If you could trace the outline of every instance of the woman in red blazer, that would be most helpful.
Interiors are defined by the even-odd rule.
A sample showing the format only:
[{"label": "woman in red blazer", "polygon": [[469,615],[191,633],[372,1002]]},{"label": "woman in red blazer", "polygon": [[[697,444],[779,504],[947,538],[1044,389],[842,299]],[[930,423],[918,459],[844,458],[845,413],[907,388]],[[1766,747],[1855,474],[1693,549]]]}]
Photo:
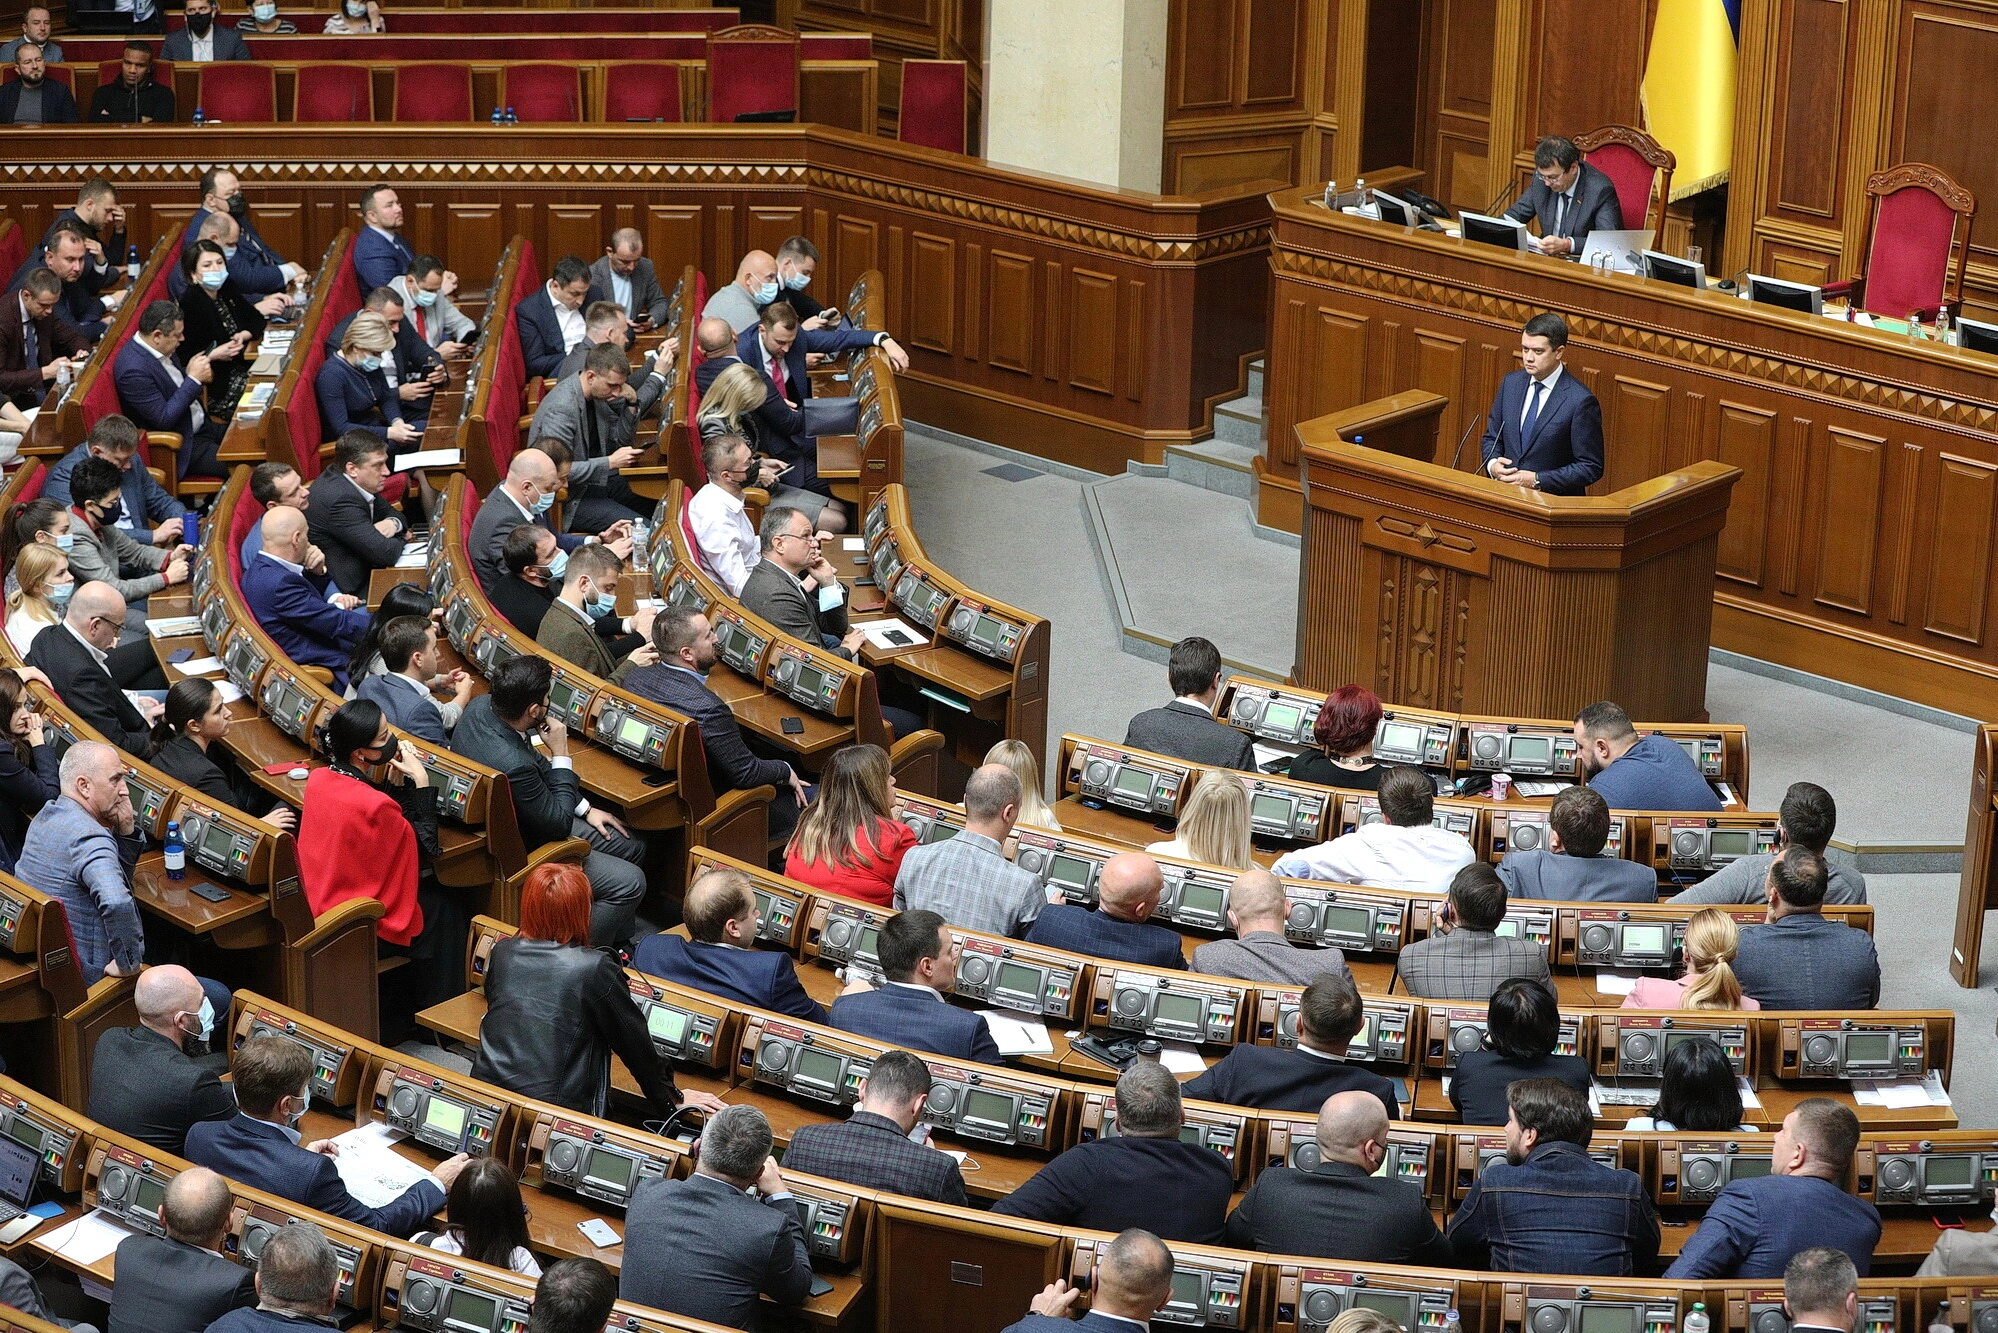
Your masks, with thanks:
[{"label": "woman in red blazer", "polygon": [[837,750],[828,762],[812,804],[802,813],[787,849],[786,875],[823,891],[885,908],[892,907],[893,889],[903,857],[916,843],[916,835],[898,819],[900,804],[884,749],[863,743]]}]

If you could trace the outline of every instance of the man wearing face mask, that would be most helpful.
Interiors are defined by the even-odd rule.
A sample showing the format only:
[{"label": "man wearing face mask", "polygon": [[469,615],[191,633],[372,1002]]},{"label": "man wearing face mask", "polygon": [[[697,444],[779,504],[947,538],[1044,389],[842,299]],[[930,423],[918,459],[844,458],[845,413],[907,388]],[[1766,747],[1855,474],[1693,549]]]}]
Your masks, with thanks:
[{"label": "man wearing face mask", "polygon": [[234,241],[213,237],[223,244],[231,278],[238,291],[253,298],[282,291],[304,273],[298,265],[286,262],[259,236],[237,172],[227,167],[217,166],[206,171],[200,179],[201,207],[191,216],[182,236],[184,246],[202,237],[202,227],[213,214],[225,214],[236,223],[240,233]]},{"label": "man wearing face mask", "polygon": [[529,427],[532,438],[560,440],[570,451],[574,460],[568,481],[565,514],[570,525],[588,531],[644,516],[653,506],[633,492],[619,472],[634,465],[642,453],[636,442],[638,415],[647,400],[656,401],[662,382],[654,374],[644,400],[630,384],[630,365],[623,347],[611,341],[590,348],[581,371],[557,383],[543,398]]},{"label": "man wearing face mask", "polygon": [[458,287],[457,276],[448,270],[436,256],[417,255],[406,274],[396,278],[388,285],[403,298],[409,322],[417,335],[446,360],[469,355],[477,327],[472,320],[459,311],[451,299]]},{"label": "man wearing face mask", "polygon": [[351,655],[370,625],[370,616],[358,597],[341,593],[328,598],[330,582],[324,552],[309,543],[307,514],[281,507],[267,511],[260,522],[264,548],[245,566],[241,581],[244,598],[254,616],[289,660],[297,664],[325,666],[331,671],[334,692],[344,692]]},{"label": "man wearing face mask", "polygon": [[133,995],[140,1025],[107,1030],[97,1041],[92,1067],[106,1074],[92,1080],[87,1114],[98,1123],[175,1155],[183,1155],[189,1127],[199,1122],[226,1119],[235,1114],[235,1097],[216,1075],[227,1067],[226,1053],[210,1054],[219,1015],[198,979],[184,967],[167,965],[147,968],[139,976]]},{"label": "man wearing face mask", "polygon": [[568,560],[561,590],[543,620],[536,637],[543,649],[587,671],[621,686],[634,668],[658,661],[648,639],[654,612],[643,606],[632,619],[632,632],[608,641],[597,632],[598,621],[614,614],[623,563],[607,549],[599,545],[581,548]]},{"label": "man wearing face mask", "polygon": [[233,26],[218,25],[216,0],[186,0],[184,27],[168,33],[162,45],[162,58],[171,62],[204,62],[250,60],[251,56],[246,44]]},{"label": "man wearing face mask", "polygon": [[725,320],[737,336],[757,325],[759,310],[777,299],[781,291],[777,260],[768,252],[754,249],[743,257],[733,282],[715,291],[701,313],[701,319],[718,318]]},{"label": "man wearing face mask", "polygon": [[[562,442],[534,436],[530,445],[513,456],[505,479],[478,509],[467,542],[475,573],[489,595],[506,574],[505,545],[509,535],[523,523],[549,528],[547,515],[567,480],[563,471],[572,465],[572,453]],[[617,521],[593,537],[579,533],[556,534],[559,548],[567,553],[594,542],[604,542],[621,560],[630,557],[629,521]],[[562,577],[559,568],[553,577]]]},{"label": "man wearing face mask", "polygon": [[808,292],[820,258],[819,250],[808,237],[795,235],[785,240],[776,253],[778,282],[781,289],[779,297],[796,309],[805,329],[829,329],[837,326],[843,316],[838,309],[824,305]]},{"label": "man wearing face mask", "polygon": [[349,1194],[332,1159],[339,1149],[330,1139],[304,1143],[297,1126],[310,1104],[313,1056],[287,1037],[253,1036],[236,1052],[232,1064],[238,1111],[231,1119],[196,1124],[187,1135],[186,1157],[230,1179],[399,1239],[414,1235],[445,1203],[445,1192],[471,1159],[463,1152],[447,1159],[382,1208],[370,1208]]}]

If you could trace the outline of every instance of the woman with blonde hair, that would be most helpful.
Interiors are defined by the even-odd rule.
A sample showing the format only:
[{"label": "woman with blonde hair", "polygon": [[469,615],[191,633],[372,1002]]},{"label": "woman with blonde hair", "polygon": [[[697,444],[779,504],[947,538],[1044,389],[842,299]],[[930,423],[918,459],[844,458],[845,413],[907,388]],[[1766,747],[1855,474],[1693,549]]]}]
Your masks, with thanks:
[{"label": "woman with blonde hair", "polygon": [[1757,1010],[1760,1002],[1744,994],[1730,964],[1738,952],[1738,929],[1731,915],[1714,908],[1703,908],[1688,919],[1684,948],[1687,973],[1678,979],[1642,978],[1623,1002],[1623,1008],[1715,1010]]},{"label": "woman with blonde hair", "polygon": [[1365,1308],[1355,1308],[1346,1311],[1336,1317],[1327,1328],[1326,1333],[1405,1333],[1402,1327],[1386,1315],[1374,1310]]},{"label": "woman with blonde hair", "polygon": [[1253,865],[1247,790],[1240,778],[1224,772],[1204,772],[1180,818],[1175,839],[1152,843],[1144,849],[1150,853],[1244,870]]},{"label": "woman with blonde hair", "polygon": [[982,764],[999,764],[1013,772],[1020,784],[1022,798],[1016,823],[1060,833],[1061,825],[1044,798],[1041,778],[1031,749],[1023,741],[1008,739],[996,743],[984,756]]},{"label": "woman with blonde hair", "polygon": [[56,545],[37,542],[21,548],[13,568],[18,585],[6,600],[5,632],[15,651],[25,657],[38,633],[61,620],[76,586],[66,555]]},{"label": "woman with blonde hair", "polygon": [[786,851],[785,875],[826,892],[885,908],[892,907],[895,881],[904,856],[916,843],[916,835],[896,817],[900,805],[885,749],[871,744],[855,744],[836,751],[827,762],[813,802],[802,812]]},{"label": "woman with blonde hair", "polygon": [[376,311],[364,309],[353,317],[342,335],[338,353],[325,358],[314,383],[320,413],[322,442],[336,442],[350,430],[361,430],[382,438],[392,455],[417,445],[423,433],[404,418],[397,390],[391,387],[382,373],[384,359],[394,354],[395,338],[384,316]]}]

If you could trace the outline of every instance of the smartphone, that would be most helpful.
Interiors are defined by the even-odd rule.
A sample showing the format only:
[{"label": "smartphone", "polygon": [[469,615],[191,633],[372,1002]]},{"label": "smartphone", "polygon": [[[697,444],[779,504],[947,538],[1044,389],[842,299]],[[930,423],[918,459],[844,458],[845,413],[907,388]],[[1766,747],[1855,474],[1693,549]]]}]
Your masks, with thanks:
[{"label": "smartphone", "polygon": [[182,530],[183,542],[191,547],[198,543],[199,520],[197,515],[190,512],[182,515]]},{"label": "smartphone", "polygon": [[194,650],[190,648],[182,648],[174,651],[167,659],[168,665],[178,665],[191,659],[194,654]]},{"label": "smartphone", "polygon": [[211,902],[219,903],[228,901],[232,895],[228,890],[216,885],[204,883],[193,883],[188,886],[195,895]]},{"label": "smartphone", "polygon": [[781,730],[788,735],[798,735],[803,733],[805,728],[801,719],[791,716],[781,718]]}]

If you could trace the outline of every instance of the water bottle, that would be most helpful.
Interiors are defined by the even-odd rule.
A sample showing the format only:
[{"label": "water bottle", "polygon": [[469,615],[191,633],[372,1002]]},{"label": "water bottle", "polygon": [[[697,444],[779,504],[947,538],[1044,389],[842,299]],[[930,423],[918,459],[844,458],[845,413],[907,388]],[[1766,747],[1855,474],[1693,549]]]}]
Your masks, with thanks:
[{"label": "water bottle", "polygon": [[642,568],[647,564],[649,540],[649,528],[646,520],[638,519],[633,522],[631,533],[633,548],[633,562],[635,567]]},{"label": "water bottle", "polygon": [[1323,196],[1323,204],[1329,211],[1336,208],[1336,201],[1339,193],[1337,180],[1330,180],[1325,188]]},{"label": "water bottle", "polygon": [[1357,206],[1363,208],[1368,204],[1370,197],[1363,177],[1356,180],[1355,191],[1357,195]]},{"label": "water bottle", "polygon": [[128,246],[127,265],[128,278],[135,283],[140,276],[143,266],[139,248],[135,245]]},{"label": "water bottle", "polygon": [[71,381],[71,372],[70,363],[66,358],[57,363],[55,385],[58,395],[65,393]]},{"label": "water bottle", "polygon": [[496,106],[491,113],[490,122],[493,127],[498,127],[502,125],[504,116],[503,108]]},{"label": "water bottle", "polygon": [[197,128],[201,128],[205,123],[206,119],[204,107],[199,106],[195,106],[192,116],[192,124]]},{"label": "water bottle", "polygon": [[1709,1333],[1710,1321],[1704,1303],[1695,1303],[1682,1324],[1682,1333]]},{"label": "water bottle", "polygon": [[167,877],[172,880],[180,880],[185,877],[186,863],[186,853],[178,821],[169,821],[164,844],[164,860]]},{"label": "water bottle", "polygon": [[1952,340],[1951,321],[1947,307],[1939,308],[1938,313],[1933,323],[1933,332],[1934,340],[1945,345],[1951,344]]},{"label": "water bottle", "polygon": [[1458,1310],[1450,1307],[1445,1313],[1442,1327],[1444,1333],[1462,1333],[1462,1325],[1461,1316]]},{"label": "water bottle", "polygon": [[511,106],[507,106],[505,113],[505,123],[509,126],[516,126],[519,122],[515,109]]}]

